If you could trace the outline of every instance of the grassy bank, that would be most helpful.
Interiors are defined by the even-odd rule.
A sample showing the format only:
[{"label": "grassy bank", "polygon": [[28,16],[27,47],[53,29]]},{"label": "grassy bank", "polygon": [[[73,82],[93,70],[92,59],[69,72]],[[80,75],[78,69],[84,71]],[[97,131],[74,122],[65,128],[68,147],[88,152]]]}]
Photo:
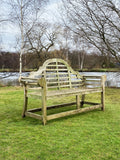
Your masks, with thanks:
[{"label": "grassy bank", "polygon": [[81,71],[86,72],[119,72],[120,70],[120,68],[100,68],[86,69],[86,68]]},{"label": "grassy bank", "polygon": [[[0,72],[19,72],[19,69],[11,69],[8,68],[4,69],[0,69]],[[23,69],[22,73],[23,72],[27,72],[36,71],[38,69]]]},{"label": "grassy bank", "polygon": [[[106,108],[105,112],[98,110],[87,113],[85,113],[49,121],[46,126],[43,126],[42,123],[37,120],[27,117],[22,120],[21,116],[23,101],[23,92],[22,88],[18,87],[0,87],[0,160],[119,160],[120,158],[120,89],[112,89],[110,88],[106,89]],[[57,103],[70,101],[75,97],[68,97],[70,98],[65,98],[50,100],[49,105]],[[89,100],[95,99],[95,101],[100,98],[100,94],[92,94],[92,98],[89,94],[86,98]],[[39,106],[39,101],[30,100],[28,104],[34,107]]]},{"label": "grassy bank", "polygon": [[[86,72],[119,72],[120,70],[120,68],[97,68],[89,69],[85,68],[81,71]],[[19,69],[13,70],[15,69],[0,69],[0,72],[19,72]],[[23,69],[23,72],[28,72],[35,71],[38,69]],[[75,70],[80,71],[82,70],[75,69]]]}]

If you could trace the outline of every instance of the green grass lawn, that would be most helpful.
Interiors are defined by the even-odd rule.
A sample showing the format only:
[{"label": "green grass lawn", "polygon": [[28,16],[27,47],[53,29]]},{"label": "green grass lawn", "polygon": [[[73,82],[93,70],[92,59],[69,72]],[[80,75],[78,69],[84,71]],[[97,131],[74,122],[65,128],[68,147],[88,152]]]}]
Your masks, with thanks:
[{"label": "green grass lawn", "polygon": [[[105,113],[99,109],[89,112],[57,119],[49,121],[46,126],[42,125],[41,121],[28,117],[22,119],[21,117],[23,102],[23,92],[22,88],[18,87],[0,87],[0,160],[119,160],[120,158],[120,89],[114,89],[106,88],[106,108]],[[71,101],[73,97],[64,98],[51,100],[47,103],[49,105],[57,103]],[[97,101],[100,97],[100,94],[94,94],[90,95],[87,95],[85,99]],[[34,100],[30,99],[29,103],[33,108],[40,105],[39,100]],[[57,113],[60,109],[57,109]],[[61,109],[64,110],[64,108]]]}]

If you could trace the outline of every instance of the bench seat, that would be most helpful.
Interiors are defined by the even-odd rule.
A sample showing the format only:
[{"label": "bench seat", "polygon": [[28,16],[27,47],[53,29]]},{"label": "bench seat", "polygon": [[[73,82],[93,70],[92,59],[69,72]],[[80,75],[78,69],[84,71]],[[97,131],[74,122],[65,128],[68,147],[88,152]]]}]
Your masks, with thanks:
[{"label": "bench seat", "polygon": [[[64,89],[59,91],[59,90],[52,91],[48,91],[46,94],[47,99],[48,98],[54,96],[58,96],[73,95],[79,95],[93,93],[102,92],[102,89],[100,88],[82,88],[84,89],[80,88],[74,89],[76,88],[72,89]],[[36,96],[36,98],[40,98],[42,96],[41,92],[36,91],[38,92],[32,92],[27,95],[32,97],[33,95],[34,99]]]}]

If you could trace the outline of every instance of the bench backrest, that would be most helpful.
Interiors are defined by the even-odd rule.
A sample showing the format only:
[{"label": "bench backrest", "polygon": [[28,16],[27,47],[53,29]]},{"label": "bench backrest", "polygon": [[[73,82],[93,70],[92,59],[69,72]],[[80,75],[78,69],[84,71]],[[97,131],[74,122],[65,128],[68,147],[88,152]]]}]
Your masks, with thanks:
[{"label": "bench backrest", "polygon": [[62,89],[63,88],[77,88],[82,86],[83,84],[82,76],[77,72],[76,72],[69,66],[67,62],[61,59],[53,58],[55,59],[50,59],[45,61],[42,67],[41,67],[37,70],[39,71],[33,72],[32,71],[29,77],[32,78],[38,78],[45,77],[47,86],[47,89],[52,88]]}]

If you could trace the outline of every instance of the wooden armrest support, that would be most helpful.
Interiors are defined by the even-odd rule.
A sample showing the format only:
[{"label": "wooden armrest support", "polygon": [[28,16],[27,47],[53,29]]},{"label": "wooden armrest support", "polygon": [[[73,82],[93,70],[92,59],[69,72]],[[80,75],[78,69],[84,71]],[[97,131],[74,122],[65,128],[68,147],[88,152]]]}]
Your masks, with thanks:
[{"label": "wooden armrest support", "polygon": [[41,87],[46,89],[46,81],[44,77],[43,77],[39,79],[38,80],[38,85]]}]

